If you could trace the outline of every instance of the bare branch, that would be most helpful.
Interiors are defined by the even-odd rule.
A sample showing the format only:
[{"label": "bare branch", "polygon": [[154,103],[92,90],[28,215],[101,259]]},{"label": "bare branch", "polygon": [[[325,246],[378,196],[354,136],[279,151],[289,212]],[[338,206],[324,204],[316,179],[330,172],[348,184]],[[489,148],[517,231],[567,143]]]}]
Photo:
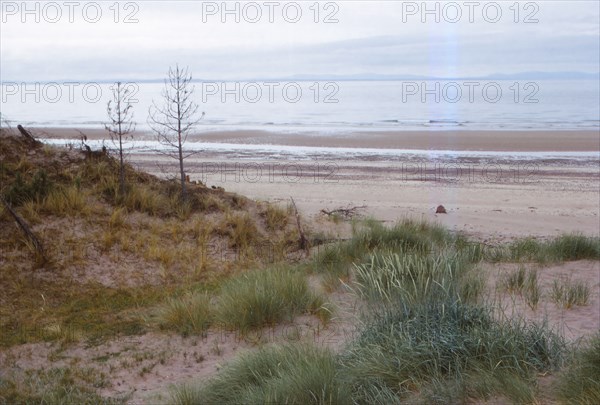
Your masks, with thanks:
[{"label": "bare branch", "polygon": [[126,143],[132,139],[132,134],[135,129],[135,124],[133,120],[133,113],[132,106],[128,100],[128,97],[130,92],[127,86],[123,86],[121,82],[117,82],[111,87],[112,93],[112,99],[107,104],[107,114],[110,122],[105,124],[105,128],[109,133],[112,143],[119,156],[119,168],[120,190],[122,196],[125,192],[125,177],[124,158],[126,154]]}]

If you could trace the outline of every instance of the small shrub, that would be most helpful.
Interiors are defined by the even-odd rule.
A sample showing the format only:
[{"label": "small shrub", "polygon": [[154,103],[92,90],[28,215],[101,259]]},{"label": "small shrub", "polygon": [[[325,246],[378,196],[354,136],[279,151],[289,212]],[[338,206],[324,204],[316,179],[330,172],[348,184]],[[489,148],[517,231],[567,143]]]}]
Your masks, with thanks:
[{"label": "small shrub", "polygon": [[578,234],[564,234],[545,242],[540,242],[530,238],[518,240],[509,245],[510,259],[518,261],[534,261],[542,263],[550,261],[569,261],[586,259],[595,260],[600,259],[600,238],[588,237]]},{"label": "small shrub", "polygon": [[319,246],[318,251],[313,260],[313,268],[315,272],[320,273],[332,274],[336,277],[346,277],[349,275],[350,263],[352,261],[352,257],[346,249],[344,244],[330,244],[332,245]]}]

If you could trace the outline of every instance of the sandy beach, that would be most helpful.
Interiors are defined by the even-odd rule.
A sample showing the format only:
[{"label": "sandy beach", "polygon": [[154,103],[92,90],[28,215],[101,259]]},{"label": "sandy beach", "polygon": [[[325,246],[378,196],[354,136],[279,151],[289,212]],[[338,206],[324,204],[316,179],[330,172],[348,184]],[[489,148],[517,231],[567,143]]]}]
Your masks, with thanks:
[{"label": "sandy beach", "polygon": [[[319,223],[321,210],[357,206],[366,207],[359,212],[390,223],[404,217],[427,218],[485,240],[498,240],[527,235],[547,237],[564,232],[579,232],[596,236],[600,227],[599,205],[600,191],[599,152],[600,135],[595,131],[482,131],[375,132],[334,135],[280,134],[257,131],[233,131],[196,135],[193,140],[203,140],[207,147],[216,143],[230,145],[215,149],[209,148],[187,160],[187,170],[192,181],[198,181],[261,200],[287,202],[292,196],[305,215]],[[160,176],[167,176],[173,172],[175,161],[163,156],[145,152],[130,155],[130,161],[141,169]],[[40,135],[54,139],[76,138],[80,133],[73,129],[46,128],[33,130]],[[324,153],[316,148],[358,148],[355,153]],[[106,135],[104,130],[81,130],[91,139],[100,139]],[[250,145],[270,145],[272,150],[244,149]],[[413,150],[408,153],[385,153],[388,148]],[[449,214],[435,214],[435,208],[442,204]],[[429,153],[433,151],[453,150],[452,154]],[[275,153],[277,145],[281,145],[285,153]],[[290,146],[297,147],[302,153],[296,154]],[[150,139],[150,134],[142,134],[140,139]],[[361,148],[369,148],[367,153],[359,153]]]}]

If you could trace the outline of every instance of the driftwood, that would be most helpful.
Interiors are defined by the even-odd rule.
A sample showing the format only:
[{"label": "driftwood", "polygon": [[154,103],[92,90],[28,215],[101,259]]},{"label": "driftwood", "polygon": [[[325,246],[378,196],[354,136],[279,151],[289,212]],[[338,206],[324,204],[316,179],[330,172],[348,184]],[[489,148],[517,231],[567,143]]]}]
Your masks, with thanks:
[{"label": "driftwood", "polygon": [[308,257],[310,252],[309,247],[308,239],[306,237],[302,227],[299,213],[294,200],[291,196],[290,198],[295,212],[296,221],[299,234],[299,245],[300,249],[304,250],[307,257]]},{"label": "driftwood", "polygon": [[339,208],[332,210],[329,211],[325,209],[322,209],[321,212],[322,213],[329,216],[338,215],[342,216],[346,219],[350,219],[357,215],[359,210],[367,208],[368,207],[364,205],[362,206],[356,206],[344,208]]},{"label": "driftwood", "polygon": [[17,125],[17,128],[23,137],[32,145],[38,145],[42,143],[36,139],[35,138],[32,134],[21,125]]},{"label": "driftwood", "polygon": [[29,226],[25,220],[17,214],[8,202],[2,197],[0,197],[0,200],[4,206],[11,215],[19,227],[26,236],[31,242],[40,258],[42,257],[43,263],[47,262],[47,257],[45,251],[41,242],[34,233]]}]

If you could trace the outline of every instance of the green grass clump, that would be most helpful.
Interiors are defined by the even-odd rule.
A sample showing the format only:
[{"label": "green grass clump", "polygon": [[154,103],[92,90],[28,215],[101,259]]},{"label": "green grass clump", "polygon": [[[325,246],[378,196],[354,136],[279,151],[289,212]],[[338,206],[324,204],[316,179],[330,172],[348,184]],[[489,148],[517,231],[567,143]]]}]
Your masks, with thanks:
[{"label": "green grass clump", "polygon": [[[534,380],[536,373],[550,370],[559,365],[564,351],[564,342],[545,327],[515,322],[505,323],[495,320],[487,308],[448,300],[447,302],[408,304],[401,302],[372,314],[358,339],[342,357],[342,363],[349,379],[354,402],[362,403],[389,403],[384,398],[406,399],[416,391],[431,389],[440,394],[434,383],[444,385],[460,383],[461,387],[458,391],[467,397],[486,398],[495,394],[505,395],[515,400],[534,396]],[[520,384],[516,392],[515,386],[505,381],[520,381],[528,383]],[[456,398],[444,398],[443,403],[454,403]]]},{"label": "green grass clump", "polygon": [[438,225],[406,219],[391,227],[387,227],[372,218],[353,224],[353,235],[351,239],[342,243],[327,246],[318,252],[313,262],[313,269],[319,273],[332,273],[341,278],[347,278],[354,262],[360,261],[369,254],[375,251],[387,251],[400,250],[407,253],[426,254],[434,249],[442,249],[456,242],[458,238],[452,235],[444,228]]},{"label": "green grass clump", "polygon": [[458,285],[457,281],[466,267],[460,256],[455,253],[448,253],[436,255],[408,254],[402,253],[378,253],[371,255],[366,263],[355,266],[355,284],[359,294],[373,302],[393,302],[397,300],[413,303],[436,300],[457,292],[453,288]]},{"label": "green grass clump", "polygon": [[600,259],[600,238],[594,237],[589,237],[578,234],[565,234],[544,242],[537,241],[532,238],[521,239],[516,241],[509,245],[509,254],[508,259],[516,261],[533,261],[542,263],[551,262],[570,261],[587,259],[594,260]]},{"label": "green grass clump", "polygon": [[248,330],[291,319],[296,315],[309,312],[317,313],[321,316],[327,317],[328,312],[323,306],[323,299],[309,290],[305,275],[288,267],[280,267],[252,271],[230,280],[223,285],[215,312],[216,320],[225,327],[238,329],[243,332]]},{"label": "green grass clump", "polygon": [[188,293],[181,297],[169,299],[158,311],[158,322],[162,329],[174,330],[185,336],[193,334],[203,334],[212,322],[212,312],[210,298],[207,293]]},{"label": "green grass clump", "polygon": [[530,270],[527,276],[523,292],[524,299],[527,304],[532,310],[536,310],[541,297],[541,289],[538,280],[537,275],[537,271],[533,270]]},{"label": "green grass clump", "polygon": [[296,345],[272,346],[263,347],[253,352],[246,352],[228,364],[224,368],[215,378],[198,386],[180,386],[172,388],[172,402],[181,405],[208,404],[328,404],[340,404],[351,403],[351,400],[336,378],[338,365],[332,351],[305,344]]},{"label": "green grass clump", "polygon": [[532,238],[526,238],[524,239],[519,239],[513,242],[509,245],[510,259],[515,261],[528,260],[538,261],[542,260],[546,260],[543,243],[536,240]]},{"label": "green grass clump", "polygon": [[591,294],[589,286],[581,281],[577,282],[573,282],[570,280],[563,280],[561,281],[555,280],[552,287],[551,296],[552,300],[558,305],[566,309],[572,308],[574,306],[583,306],[588,304],[590,295]]},{"label": "green grass clump", "polygon": [[588,237],[578,234],[565,234],[567,235],[562,235],[552,240],[548,243],[547,247],[552,257],[558,260],[564,261],[585,259],[596,260],[600,260],[600,238]]},{"label": "green grass clump", "polygon": [[532,269],[528,271],[524,266],[520,266],[519,269],[504,276],[501,281],[502,288],[513,294],[521,294],[528,306],[533,310],[537,309],[538,304],[541,298],[541,290],[537,276],[537,271]]},{"label": "green grass clump", "polygon": [[572,360],[566,370],[562,373],[558,383],[558,395],[563,403],[589,405],[600,403],[600,333],[596,333],[587,346],[575,353]]}]

